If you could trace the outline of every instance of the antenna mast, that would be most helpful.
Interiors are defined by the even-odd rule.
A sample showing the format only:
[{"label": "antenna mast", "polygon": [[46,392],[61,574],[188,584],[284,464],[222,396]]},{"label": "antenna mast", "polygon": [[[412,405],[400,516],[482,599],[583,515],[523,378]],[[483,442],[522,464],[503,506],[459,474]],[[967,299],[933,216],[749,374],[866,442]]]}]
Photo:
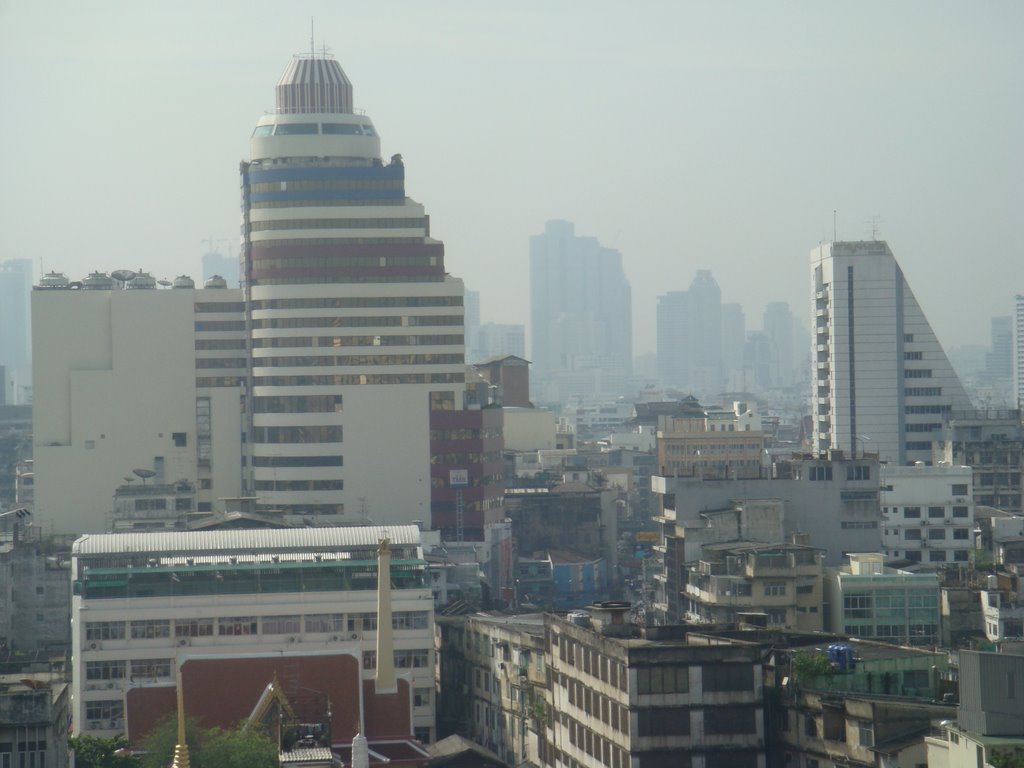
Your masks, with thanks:
[{"label": "antenna mast", "polygon": [[310,53],[311,57],[315,56],[314,27],[314,17],[311,16],[311,25],[310,48]]}]

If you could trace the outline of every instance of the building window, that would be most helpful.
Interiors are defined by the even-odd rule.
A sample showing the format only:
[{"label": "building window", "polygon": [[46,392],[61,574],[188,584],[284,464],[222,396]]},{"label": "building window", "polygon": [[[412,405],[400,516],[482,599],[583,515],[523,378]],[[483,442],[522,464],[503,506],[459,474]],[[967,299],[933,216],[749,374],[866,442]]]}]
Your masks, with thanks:
[{"label": "building window", "polygon": [[86,622],[86,640],[92,641],[99,640],[112,640],[125,638],[125,622]]},{"label": "building window", "polygon": [[253,635],[257,634],[257,621],[255,617],[251,616],[244,617],[228,617],[219,619],[218,626],[218,633],[221,635]]},{"label": "building window", "polygon": [[772,596],[777,597],[786,596],[786,582],[766,582],[763,586],[763,594],[767,597]]},{"label": "building window", "polygon": [[809,467],[808,477],[810,481],[831,481],[833,478],[832,466],[816,466],[818,465]]},{"label": "building window", "polygon": [[874,746],[873,723],[869,721],[858,721],[858,743],[864,747],[870,747]]},{"label": "building window", "polygon": [[847,480],[853,481],[860,480],[870,480],[870,466],[860,465],[852,465],[847,467]]},{"label": "building window", "polygon": [[849,619],[866,618],[870,618],[871,614],[872,598],[871,594],[852,594],[843,596],[844,610],[844,616]]},{"label": "building window", "polygon": [[954,562],[967,562],[969,559],[969,555],[968,551],[964,550],[955,550],[954,553]]},{"label": "building window", "polygon": [[965,506],[953,506],[952,509],[952,516],[955,518],[968,518],[968,508]]},{"label": "building window", "polygon": [[413,689],[414,707],[425,707],[430,705],[431,695],[431,689],[428,687],[419,687]]},{"label": "building window", "polygon": [[140,679],[142,680],[164,678],[162,679],[171,678],[171,659],[166,658],[162,659],[135,659],[131,660],[130,665],[131,677],[133,681]]},{"label": "building window", "polygon": [[190,637],[213,636],[214,620],[210,618],[194,619],[175,620],[174,627],[175,637]]},{"label": "building window", "polygon": [[961,497],[967,496],[968,492],[968,484],[953,484],[951,487],[951,495]]},{"label": "building window", "polygon": [[92,661],[86,662],[86,680],[117,680],[125,678],[125,663],[122,659],[118,661]]},{"label": "building window", "polygon": [[969,539],[969,529],[963,528],[958,528],[953,530],[953,539],[958,540],[965,540]]},{"label": "building window", "polygon": [[186,433],[182,432],[172,432],[172,437],[175,447],[183,448],[187,446],[187,437]]},{"label": "building window", "polygon": [[753,668],[750,664],[723,663],[714,665],[702,665],[702,671],[703,691],[708,692],[745,691],[753,690]]},{"label": "building window", "polygon": [[929,562],[947,562],[947,555],[946,551],[942,550],[933,550],[935,549],[929,551]]},{"label": "building window", "polygon": [[946,540],[946,532],[945,528],[931,528],[928,532],[928,540]]},{"label": "building window", "polygon": [[921,540],[921,529],[917,528],[908,528],[903,531],[904,535],[904,539],[909,541],[914,540],[918,541]]},{"label": "building window", "polygon": [[170,637],[170,620],[140,620],[131,622],[130,629],[132,639],[151,639],[166,638]]},{"label": "building window", "polygon": [[685,707],[654,707],[640,709],[638,713],[638,734],[642,737],[652,737],[672,735],[688,735],[690,731],[690,709]]},{"label": "building window", "polygon": [[915,519],[921,517],[921,511],[920,507],[904,507],[903,515],[905,519]]},{"label": "building window", "polygon": [[756,732],[756,724],[755,709],[751,707],[709,707],[704,709],[704,732],[709,735],[720,734],[748,734]]},{"label": "building window", "polygon": [[267,635],[298,634],[301,629],[301,617],[298,615],[280,615],[278,616],[266,616],[261,618],[262,632]]},{"label": "building window", "polygon": [[928,517],[931,519],[944,518],[945,514],[945,510],[944,507],[938,506],[928,506]]},{"label": "building window", "polygon": [[656,666],[647,668],[641,667],[637,669],[637,690],[639,694],[685,693],[689,691],[689,672],[688,667],[663,666]]}]

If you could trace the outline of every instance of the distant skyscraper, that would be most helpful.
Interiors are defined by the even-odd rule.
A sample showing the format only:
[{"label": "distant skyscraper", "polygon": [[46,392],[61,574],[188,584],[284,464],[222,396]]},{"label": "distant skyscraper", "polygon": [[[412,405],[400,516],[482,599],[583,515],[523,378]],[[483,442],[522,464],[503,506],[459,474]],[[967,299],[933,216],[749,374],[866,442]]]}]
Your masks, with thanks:
[{"label": "distant skyscraper", "polygon": [[31,385],[30,328],[30,297],[32,285],[32,261],[27,259],[12,259],[0,263],[0,364],[5,370],[4,385],[7,391],[7,403],[20,403],[25,389]]},{"label": "distant skyscraper", "polygon": [[[659,379],[667,386],[677,387],[706,396],[718,394],[723,386],[723,313],[720,288],[709,270],[699,270],[687,292],[671,292],[657,298],[657,342]],[[735,310],[730,310],[730,343],[735,343]]]},{"label": "distant skyscraper", "polygon": [[237,288],[240,284],[240,274],[241,266],[238,258],[230,255],[226,256],[218,252],[208,252],[202,256],[202,267],[203,283],[215,276],[224,277],[228,288]]},{"label": "distant skyscraper", "polygon": [[985,378],[991,383],[1009,382],[1013,375],[1013,316],[996,316],[991,319],[991,347],[986,356]]},{"label": "distant skyscraper", "polygon": [[478,290],[465,290],[464,303],[465,345],[467,358],[467,362],[472,362],[483,357],[479,349],[479,341],[478,336],[481,324],[480,315],[480,294]]},{"label": "distant skyscraper", "polygon": [[520,324],[507,324],[487,323],[480,326],[478,340],[478,350],[479,358],[470,362],[474,362],[496,356],[513,355],[525,359],[525,327]]},{"label": "distant skyscraper", "polygon": [[839,449],[853,453],[863,451],[878,452],[881,459],[898,464],[932,460],[932,440],[938,437],[946,413],[971,409],[971,402],[886,242],[828,242],[811,251],[813,339],[812,412],[815,423],[815,443],[818,450]]},{"label": "distant skyscraper", "polygon": [[746,335],[745,315],[741,304],[736,303],[726,303],[721,306],[721,318],[722,337],[721,350],[723,375],[727,380],[736,372],[742,370],[744,362],[744,348]]},{"label": "distant skyscraper", "polygon": [[794,320],[787,302],[772,302],[766,305],[763,316],[763,330],[769,341],[771,353],[770,378],[770,386],[776,388],[788,387],[794,383],[795,366],[794,361]]},{"label": "distant skyscraper", "polygon": [[462,281],[446,274],[443,243],[432,238],[423,206],[405,196],[402,156],[382,160],[378,133],[369,117],[353,109],[351,83],[335,59],[305,55],[294,58],[277,84],[277,111],[259,118],[251,140],[251,160],[242,164],[243,272],[251,332],[251,437],[248,446],[253,491],[262,507],[326,523],[369,518],[378,523],[429,519],[431,498],[430,412],[462,409],[465,377]]},{"label": "distant skyscraper", "polygon": [[530,253],[531,307],[531,356],[534,378],[543,378],[561,371],[573,371],[577,366],[577,358],[586,357],[589,363],[596,359],[620,372],[630,373],[632,365],[632,337],[631,288],[623,270],[621,254],[616,250],[602,247],[594,237],[575,237],[573,224],[565,221],[548,221],[543,234],[531,237]]}]

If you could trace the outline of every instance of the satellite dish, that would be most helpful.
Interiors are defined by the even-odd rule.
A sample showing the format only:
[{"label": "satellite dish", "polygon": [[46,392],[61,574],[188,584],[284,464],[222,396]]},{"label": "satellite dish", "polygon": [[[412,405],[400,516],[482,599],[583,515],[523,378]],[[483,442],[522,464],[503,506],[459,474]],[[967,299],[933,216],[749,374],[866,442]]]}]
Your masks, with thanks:
[{"label": "satellite dish", "polygon": [[170,281],[166,279],[161,279],[157,281],[158,285],[166,287],[170,287],[172,285],[171,281]]},{"label": "satellite dish", "polygon": [[133,473],[143,481],[143,484],[145,484],[146,479],[154,477],[157,473],[152,470],[146,469],[132,469]]},{"label": "satellite dish", "polygon": [[122,479],[128,483],[134,482],[133,481],[137,478],[126,476]]},{"label": "satellite dish", "polygon": [[127,282],[133,279],[137,273],[131,270],[125,270],[116,270],[111,273],[111,277],[121,282]]}]

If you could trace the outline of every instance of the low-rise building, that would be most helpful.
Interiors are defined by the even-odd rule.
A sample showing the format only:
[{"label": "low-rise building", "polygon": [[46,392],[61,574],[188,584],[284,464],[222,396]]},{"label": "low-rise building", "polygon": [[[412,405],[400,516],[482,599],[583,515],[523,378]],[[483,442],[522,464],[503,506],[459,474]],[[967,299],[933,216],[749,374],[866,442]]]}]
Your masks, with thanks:
[{"label": "low-rise building", "polygon": [[0,675],[0,766],[7,768],[44,768],[48,766],[62,767],[68,765],[67,724],[69,717],[69,685],[62,676],[48,673]]},{"label": "low-rise building", "polygon": [[758,768],[765,766],[762,676],[759,648],[735,645],[689,646],[680,627],[632,627],[626,619],[630,606],[620,603],[590,606],[589,614],[563,618],[550,614],[545,617],[550,686],[546,724],[539,754],[541,766],[580,766],[584,768],[616,768],[672,766]]},{"label": "low-rise building", "polygon": [[825,570],[825,598],[828,603],[828,629],[854,637],[915,646],[937,645],[939,641],[939,582],[935,572],[917,573],[885,567],[882,553],[850,554],[848,566]]},{"label": "low-rise building", "polygon": [[891,558],[902,559],[937,567],[953,563],[967,564],[974,547],[974,504],[971,466],[893,466],[887,465],[881,469],[882,487],[880,499],[884,521],[882,538],[885,553]]}]

